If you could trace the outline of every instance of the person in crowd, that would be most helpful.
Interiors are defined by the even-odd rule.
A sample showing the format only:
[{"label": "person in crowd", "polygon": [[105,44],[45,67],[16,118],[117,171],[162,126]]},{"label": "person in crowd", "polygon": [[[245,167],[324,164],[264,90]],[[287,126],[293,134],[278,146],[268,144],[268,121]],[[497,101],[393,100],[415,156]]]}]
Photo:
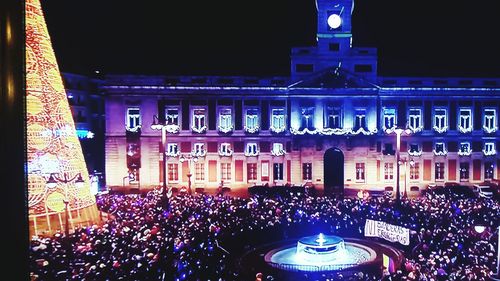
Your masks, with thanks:
[{"label": "person in crowd", "polygon": [[[181,194],[170,198],[169,208],[165,210],[157,203],[161,196],[161,191],[151,191],[144,196],[136,195],[103,194],[97,197],[98,209],[110,215],[106,223],[77,229],[67,237],[61,231],[50,237],[33,237],[30,244],[30,271],[33,280],[242,280],[244,270],[233,262],[232,251],[221,250],[221,243],[225,248],[245,250],[257,246],[257,239],[282,239],[290,234],[294,225],[328,226],[332,232],[362,237],[366,219],[379,220],[409,228],[412,232],[412,250],[406,250],[403,264],[394,272],[390,272],[387,268],[377,274],[361,272],[348,276],[344,274],[331,273],[315,279],[305,276],[304,280],[488,280],[496,264],[497,235],[494,229],[499,225],[500,213],[499,203],[491,199],[480,198],[476,199],[462,198],[447,194],[436,194],[429,190],[424,197],[413,199],[403,198],[401,204],[397,206],[391,198],[347,198],[341,199],[325,196],[310,196],[306,194],[289,192],[285,191],[271,195],[254,195],[247,198],[223,196]],[[263,280],[279,280],[278,276],[270,277],[265,268],[255,268],[252,278]],[[487,226],[483,233],[475,233],[473,226],[478,224]]]}]

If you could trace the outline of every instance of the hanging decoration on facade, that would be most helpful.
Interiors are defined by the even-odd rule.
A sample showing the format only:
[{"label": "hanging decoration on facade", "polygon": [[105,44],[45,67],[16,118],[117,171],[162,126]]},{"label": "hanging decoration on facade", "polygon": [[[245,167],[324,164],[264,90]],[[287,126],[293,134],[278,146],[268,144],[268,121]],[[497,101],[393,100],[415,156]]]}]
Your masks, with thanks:
[{"label": "hanging decoration on facade", "polygon": [[244,128],[245,132],[252,134],[257,133],[259,130],[260,129],[258,125],[257,125],[250,127],[249,127],[245,125]]},{"label": "hanging decoration on facade", "polygon": [[316,129],[310,130],[309,128],[305,128],[301,130],[300,129],[290,128],[290,133],[294,135],[301,135],[308,134],[313,135],[318,134],[318,130]]},{"label": "hanging decoration on facade", "polygon": [[230,149],[230,143],[222,143],[219,148],[219,155],[221,156],[225,156],[227,157],[232,156],[233,152],[234,151]]},{"label": "hanging decoration on facade", "polygon": [[274,133],[282,133],[286,130],[285,126],[277,127],[276,127],[272,125],[270,127],[270,131]]},{"label": "hanging decoration on facade", "polygon": [[[27,0],[25,4],[26,60],[27,148],[27,162],[28,178],[27,182],[28,196],[28,213],[30,224],[30,235],[36,235],[42,233],[50,234],[67,227],[61,218],[65,215],[66,207],[70,217],[71,227],[75,227],[73,220],[82,225],[90,225],[99,221],[95,198],[90,191],[90,184],[88,172],[63,83],[52,46],[39,0]],[[42,163],[51,163],[48,166]]]},{"label": "hanging decoration on facade", "polygon": [[125,129],[130,132],[135,133],[139,132],[141,128],[141,125],[133,126],[135,127],[130,127],[127,125],[126,124]]},{"label": "hanging decoration on facade", "polygon": [[290,128],[290,133],[294,135],[306,135],[304,134],[315,135],[317,134],[329,136],[334,135],[357,135],[361,134],[366,135],[372,135],[377,133],[379,131],[375,128],[376,129],[366,129],[362,127],[356,130],[355,130],[348,128],[349,129],[335,128],[330,128],[316,129],[312,130],[307,128],[301,130],[293,128]]},{"label": "hanging decoration on facade", "polygon": [[447,155],[447,151],[445,146],[444,143],[440,142],[441,143],[436,143],[434,148],[433,151],[436,156],[443,156]]},{"label": "hanging decoration on facade", "polygon": [[204,125],[200,127],[192,126],[192,131],[196,133],[202,133],[206,132],[207,128],[206,125]]},{"label": "hanging decoration on facade", "polygon": [[218,127],[219,132],[224,133],[228,133],[233,131],[233,126],[231,125],[224,126],[220,125]]},{"label": "hanging decoration on facade", "polygon": [[460,147],[457,153],[460,156],[470,156],[472,154],[472,150],[470,146],[470,143],[462,143],[464,142],[460,143]]},{"label": "hanging decoration on facade", "polygon": [[[494,133],[498,130],[498,127],[495,125],[491,127],[487,127],[486,125],[483,125],[483,130],[487,133],[489,134]],[[490,122],[492,122],[491,120]]]},{"label": "hanging decoration on facade", "polygon": [[495,144],[494,142],[487,142],[484,144],[483,153],[485,156],[489,156],[496,155],[497,153],[496,149]]},{"label": "hanging decoration on facade", "polygon": [[472,126],[464,127],[459,124],[457,127],[458,127],[458,131],[461,133],[468,133],[472,132]]},{"label": "hanging decoration on facade", "polygon": [[448,126],[445,126],[439,127],[435,125],[433,127],[434,131],[436,131],[438,133],[444,133],[448,130]]},{"label": "hanging decoration on facade", "polygon": [[259,150],[256,143],[248,143],[245,150],[244,155],[249,157],[258,156],[259,154]]},{"label": "hanging decoration on facade", "polygon": [[272,151],[271,149],[271,154],[274,156],[278,156],[276,157],[282,156],[286,154],[286,152],[283,148],[283,145],[281,144],[275,144],[273,147]]}]

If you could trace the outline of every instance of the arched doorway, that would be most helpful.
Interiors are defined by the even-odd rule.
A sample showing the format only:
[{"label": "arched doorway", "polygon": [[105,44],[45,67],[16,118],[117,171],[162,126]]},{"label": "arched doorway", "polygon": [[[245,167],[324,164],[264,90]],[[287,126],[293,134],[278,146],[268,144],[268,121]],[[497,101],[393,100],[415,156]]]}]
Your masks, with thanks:
[{"label": "arched doorway", "polygon": [[343,153],[340,149],[336,148],[331,148],[325,151],[324,158],[324,185],[325,193],[337,196],[344,197],[344,157]]}]

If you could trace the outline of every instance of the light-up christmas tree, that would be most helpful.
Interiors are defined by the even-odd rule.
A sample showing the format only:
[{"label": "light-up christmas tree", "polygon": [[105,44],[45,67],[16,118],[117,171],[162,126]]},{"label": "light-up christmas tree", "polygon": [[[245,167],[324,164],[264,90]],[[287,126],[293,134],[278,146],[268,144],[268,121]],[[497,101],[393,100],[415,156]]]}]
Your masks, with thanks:
[{"label": "light-up christmas tree", "polygon": [[26,50],[27,136],[28,205],[30,229],[30,235],[51,234],[58,230],[67,230],[67,226],[71,228],[93,224],[99,221],[99,216],[96,204],[95,196],[91,194],[89,177],[81,146],[77,136],[74,123],[61,76],[53,49],[41,6],[40,0],[26,0],[25,5]]}]

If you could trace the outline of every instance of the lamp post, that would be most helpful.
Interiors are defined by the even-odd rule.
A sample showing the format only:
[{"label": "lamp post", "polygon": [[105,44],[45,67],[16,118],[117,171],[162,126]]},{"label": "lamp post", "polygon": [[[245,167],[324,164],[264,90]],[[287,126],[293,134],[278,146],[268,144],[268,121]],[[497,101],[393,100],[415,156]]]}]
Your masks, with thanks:
[{"label": "lamp post", "polygon": [[[82,187],[84,181],[82,177],[81,173],[78,173],[72,177],[69,177],[67,173],[63,173],[63,178],[59,177],[59,173],[51,173],[46,183],[46,186],[51,189],[55,188],[59,182],[60,183],[66,184],[74,182],[78,188]],[[70,264],[71,244],[69,238],[69,206],[68,189],[66,185],[65,190],[65,196],[63,200],[65,207],[65,238],[64,240],[66,244],[66,255],[68,271],[68,276],[70,277],[71,271]]]},{"label": "lamp post", "polygon": [[[84,181],[82,177],[81,173],[77,173],[77,174],[70,178],[67,173],[63,173],[63,177],[58,177],[59,173],[51,173],[48,180],[47,180],[46,184],[48,188],[52,189],[56,187],[58,183],[68,184],[74,181],[77,186],[80,187],[83,185]],[[69,212],[68,208],[69,208],[68,188],[66,186],[65,191],[65,197],[63,200],[63,202],[65,206],[65,234],[67,238],[69,234]]]},{"label": "lamp post", "polygon": [[409,129],[395,128],[391,129],[387,129],[386,132],[388,134],[396,133],[396,203],[399,204],[401,199],[400,188],[400,157],[400,149],[401,135],[404,134],[408,135],[412,132]]},{"label": "lamp post", "polygon": [[166,128],[167,128],[166,124],[161,124],[158,122],[158,118],[155,114],[153,117],[153,122],[151,126],[151,129],[156,130],[161,130],[161,146],[160,150],[162,154],[163,164],[162,168],[163,172],[163,180],[161,200],[161,205],[164,210],[168,209],[169,204],[169,200],[167,194],[167,167],[166,160],[167,162],[166,151]]},{"label": "lamp post", "polygon": [[192,194],[191,184],[192,168],[192,164],[198,162],[198,156],[194,156],[191,154],[180,155],[179,161],[182,163],[186,161],[188,161],[188,175],[187,173],[188,181],[188,193],[191,194]]},{"label": "lamp post", "polygon": [[405,167],[405,184],[403,193],[403,197],[406,198],[408,197],[407,192],[408,174],[408,163],[410,167],[413,167],[415,163],[413,159],[410,159],[410,161],[407,161],[407,160],[405,157],[402,161]]}]

